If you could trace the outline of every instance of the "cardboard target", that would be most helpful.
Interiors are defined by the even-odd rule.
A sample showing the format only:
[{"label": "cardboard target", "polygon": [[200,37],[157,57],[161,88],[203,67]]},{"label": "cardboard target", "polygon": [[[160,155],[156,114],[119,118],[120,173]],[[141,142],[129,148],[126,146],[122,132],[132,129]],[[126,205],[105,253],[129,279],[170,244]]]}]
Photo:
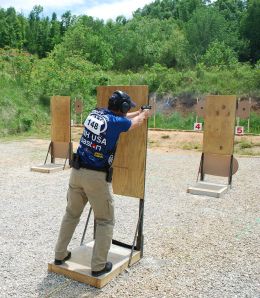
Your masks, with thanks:
[{"label": "cardboard target", "polygon": [[206,116],[205,115],[205,102],[204,100],[200,100],[196,105],[195,109],[197,114],[197,116],[202,117]]},{"label": "cardboard target", "polygon": [[76,99],[74,103],[74,107],[76,115],[77,114],[81,114],[83,111],[83,104],[82,100],[78,99]]},{"label": "cardboard target", "polygon": [[238,103],[238,107],[237,111],[236,116],[242,119],[248,119],[250,115],[251,103],[248,101],[241,101]]}]

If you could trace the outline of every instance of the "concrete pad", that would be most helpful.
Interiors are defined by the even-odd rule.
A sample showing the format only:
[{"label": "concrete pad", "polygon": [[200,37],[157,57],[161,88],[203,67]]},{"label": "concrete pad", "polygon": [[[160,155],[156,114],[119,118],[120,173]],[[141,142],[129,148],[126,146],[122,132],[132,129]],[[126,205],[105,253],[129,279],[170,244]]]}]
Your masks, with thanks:
[{"label": "concrete pad", "polygon": [[186,192],[197,195],[202,195],[214,197],[218,198],[223,196],[228,190],[229,189],[229,185],[227,185],[212,183],[201,181],[192,186],[189,186]]}]

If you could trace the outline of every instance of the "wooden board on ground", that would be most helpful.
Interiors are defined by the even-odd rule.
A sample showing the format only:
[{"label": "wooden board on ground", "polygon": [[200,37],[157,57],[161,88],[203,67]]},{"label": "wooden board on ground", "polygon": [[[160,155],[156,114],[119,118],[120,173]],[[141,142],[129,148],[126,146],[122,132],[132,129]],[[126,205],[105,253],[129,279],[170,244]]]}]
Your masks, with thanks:
[{"label": "wooden board on ground", "polygon": [[[101,288],[117,276],[122,272],[128,267],[129,257],[132,250],[115,245],[111,245],[111,247],[108,256],[108,261],[112,261],[113,265],[112,271],[99,277],[93,277],[91,274],[91,266],[90,268],[94,240],[86,245],[83,245],[73,250],[72,251],[72,256],[70,260],[65,262],[63,265],[58,266],[53,263],[48,263],[48,271],[57,273],[58,274],[64,275],[74,280],[85,283],[98,288]],[[134,251],[132,260],[131,265],[137,262],[140,258],[140,251]]]},{"label": "wooden board on ground", "polygon": [[199,195],[209,196],[219,198],[221,197],[228,191],[229,187],[228,185],[219,184],[206,182],[201,181],[196,184],[196,185],[188,187],[187,192],[192,194]]},{"label": "wooden board on ground", "polygon": [[[140,127],[131,131],[121,134],[118,145],[115,159],[113,163],[114,172],[113,173],[113,192],[116,194],[144,199],[145,169],[146,163],[147,141],[147,122]],[[132,99],[137,105],[131,112],[139,110],[141,106],[148,103],[148,86],[101,86],[97,88],[98,103],[97,104],[98,107],[108,107],[108,100],[114,91],[121,90],[129,94]]]},{"label": "wooden board on ground", "polygon": [[231,96],[211,95],[206,97],[205,113],[205,117],[203,141],[203,152],[208,153],[228,155],[232,155],[234,146],[234,134],[236,111],[236,96]]},{"label": "wooden board on ground", "polygon": [[[51,173],[61,171],[64,169],[64,164],[57,164],[51,163],[49,164],[45,164],[31,167],[31,171],[45,173]],[[67,165],[66,164],[65,169],[69,168],[69,165]]]},{"label": "wooden board on ground", "polygon": [[71,122],[70,119],[70,97],[68,96],[53,96],[51,99],[51,141],[56,142],[65,142],[69,143],[71,139],[70,134],[71,136],[70,129]]}]

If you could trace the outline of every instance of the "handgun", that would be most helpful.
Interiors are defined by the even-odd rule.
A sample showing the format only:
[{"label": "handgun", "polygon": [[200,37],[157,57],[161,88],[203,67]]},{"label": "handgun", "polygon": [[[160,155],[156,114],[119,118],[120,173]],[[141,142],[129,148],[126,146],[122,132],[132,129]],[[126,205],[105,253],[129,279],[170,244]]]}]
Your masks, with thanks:
[{"label": "handgun", "polygon": [[145,110],[148,109],[146,110],[150,109],[148,110],[152,109],[152,106],[151,105],[142,105],[141,108],[143,110]]}]

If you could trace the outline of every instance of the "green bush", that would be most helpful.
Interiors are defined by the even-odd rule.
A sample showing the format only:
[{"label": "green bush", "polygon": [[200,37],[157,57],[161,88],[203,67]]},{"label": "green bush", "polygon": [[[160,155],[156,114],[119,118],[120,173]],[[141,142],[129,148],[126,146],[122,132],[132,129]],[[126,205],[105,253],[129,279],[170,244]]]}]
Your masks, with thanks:
[{"label": "green bush", "polygon": [[245,132],[253,133],[256,134],[260,134],[260,115],[255,112],[253,112],[250,114],[249,125],[249,132],[248,129],[248,121],[249,120],[245,119],[240,120],[239,124],[245,128]]}]

